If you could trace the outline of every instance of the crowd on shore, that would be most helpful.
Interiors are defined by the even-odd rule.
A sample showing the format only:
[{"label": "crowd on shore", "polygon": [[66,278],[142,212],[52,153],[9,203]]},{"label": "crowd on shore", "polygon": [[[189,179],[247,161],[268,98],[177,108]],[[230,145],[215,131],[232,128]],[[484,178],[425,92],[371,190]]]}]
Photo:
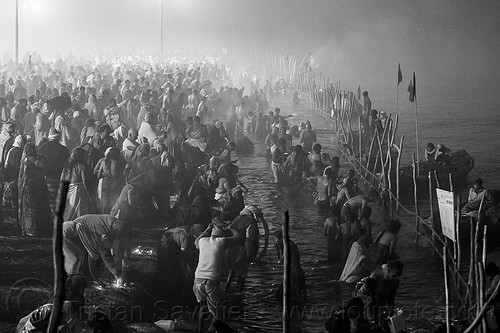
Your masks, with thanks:
[{"label": "crowd on shore", "polygon": [[[232,280],[237,277],[236,291],[243,291],[250,264],[261,262],[267,252],[270,231],[261,208],[245,202],[244,195],[249,189],[238,179],[238,166],[232,155],[253,153],[253,144],[247,135],[264,144],[274,183],[280,186],[302,186],[309,182],[316,188],[318,210],[327,217],[323,230],[328,240],[328,260],[343,266],[340,282],[357,283],[352,300],[325,325],[330,332],[350,332],[353,324],[358,332],[367,332],[377,325],[382,332],[387,328],[387,319],[394,314],[394,300],[404,266],[396,254],[397,235],[402,224],[394,219],[377,237],[373,237],[370,205],[380,199],[377,192],[363,194],[353,170],[345,177],[339,174],[339,158],[324,153],[310,122],[291,127],[279,108],[270,111],[268,97],[285,94],[289,87],[283,79],[268,80],[239,75],[250,91],[233,87],[230,70],[219,60],[154,62],[142,59],[103,61],[95,65],[85,62],[59,62],[51,65],[30,59],[26,66],[9,67],[0,80],[0,163],[3,201],[0,219],[16,220],[23,236],[48,237],[51,233],[60,180],[69,182],[63,228],[65,265],[67,275],[64,323],[69,332],[81,332],[80,322],[70,313],[83,302],[83,291],[90,282],[100,280],[97,262],[100,257],[117,285],[124,284],[134,229],[154,224],[167,228],[159,244],[157,268],[163,275],[166,293],[179,301],[189,293],[210,313],[208,317],[200,310],[199,329],[201,333],[208,327],[224,327],[219,308],[222,296],[219,280],[226,275],[225,291],[232,291]],[[299,248],[292,241],[292,302],[303,303],[307,298],[305,275],[300,266]],[[52,306],[47,303],[19,321],[18,332],[32,332],[46,329]],[[89,316],[88,326],[95,332],[112,332],[110,318],[94,315]],[[376,113],[372,113],[365,130],[373,132],[382,124]],[[283,235],[278,231],[273,233],[278,256],[282,257]],[[260,245],[260,230],[264,230],[264,247]]]}]

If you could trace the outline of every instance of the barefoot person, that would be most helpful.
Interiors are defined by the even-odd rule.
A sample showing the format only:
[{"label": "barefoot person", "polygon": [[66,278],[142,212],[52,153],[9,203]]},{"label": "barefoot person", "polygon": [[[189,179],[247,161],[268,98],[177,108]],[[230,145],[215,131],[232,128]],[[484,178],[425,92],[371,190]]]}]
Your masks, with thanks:
[{"label": "barefoot person", "polygon": [[[97,261],[100,257],[109,271],[114,277],[118,285],[122,284],[122,276],[121,265],[123,260],[128,257],[130,241],[130,229],[127,224],[109,215],[84,215],[73,221],[68,221],[63,223],[63,242],[64,264],[65,270],[68,275],[68,282],[72,279],[77,279],[83,275],[81,267],[87,256],[90,274],[93,281],[97,281]],[[118,241],[117,247],[118,251],[113,255],[111,250],[115,241]]]},{"label": "barefoot person", "polygon": [[[231,223],[231,227],[239,231],[242,239],[244,239],[244,243],[229,248],[226,254],[226,261],[230,269],[227,280],[226,286],[226,290],[229,290],[233,278],[238,274],[238,292],[242,292],[244,288],[244,284],[248,273],[248,269],[251,263],[255,262],[259,263],[266,254],[269,240],[269,228],[261,210],[257,205],[247,205]],[[262,223],[265,237],[264,248],[259,251],[259,228],[258,223]]]},{"label": "barefoot person", "polygon": [[198,265],[195,272],[193,291],[200,305],[200,310],[198,319],[199,329],[199,333],[204,332],[204,321],[205,313],[204,309],[208,306],[208,310],[212,318],[210,326],[216,321],[221,319],[222,315],[218,309],[222,294],[219,286],[219,282],[222,272],[222,265],[226,249],[241,242],[241,238],[237,230],[231,228],[230,230],[223,228],[223,224],[220,220],[214,219],[214,222],[210,224],[206,230],[195,240],[195,244],[199,251],[199,258]]}]

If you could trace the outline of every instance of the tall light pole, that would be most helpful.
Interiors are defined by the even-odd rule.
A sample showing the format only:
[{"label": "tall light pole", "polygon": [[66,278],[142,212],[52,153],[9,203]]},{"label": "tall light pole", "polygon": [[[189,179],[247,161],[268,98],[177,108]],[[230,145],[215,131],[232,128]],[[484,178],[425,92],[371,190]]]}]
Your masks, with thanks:
[{"label": "tall light pole", "polygon": [[161,59],[163,59],[163,49],[164,51],[163,44],[164,40],[163,35],[164,29],[163,25],[164,25],[164,2],[163,0],[160,0],[160,51]]},{"label": "tall light pole", "polygon": [[18,64],[19,56],[19,0],[16,0],[16,12],[15,31],[15,59],[16,65]]}]

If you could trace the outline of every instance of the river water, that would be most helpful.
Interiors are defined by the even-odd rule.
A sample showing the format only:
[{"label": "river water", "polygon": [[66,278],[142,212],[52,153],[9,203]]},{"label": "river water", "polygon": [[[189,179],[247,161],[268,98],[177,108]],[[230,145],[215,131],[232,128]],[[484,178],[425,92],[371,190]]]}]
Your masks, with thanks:
[{"label": "river water", "polygon": [[[271,229],[278,230],[283,222],[282,212],[287,209],[290,214],[290,237],[298,245],[301,255],[301,264],[306,274],[308,298],[305,307],[294,309],[295,317],[292,326],[294,332],[325,332],[324,325],[332,311],[350,298],[353,287],[337,281],[343,267],[325,264],[326,256],[326,238],[321,234],[325,217],[320,215],[314,203],[314,191],[307,187],[280,187],[272,183],[272,174],[265,158],[265,149],[263,144],[256,143],[256,150],[253,156],[240,156],[240,177],[249,189],[245,198],[246,204],[257,204],[263,207],[263,211]],[[430,245],[423,241],[415,246],[414,225],[404,225],[400,233],[397,250],[405,266],[396,300],[397,306],[403,309],[409,326],[415,328],[429,327],[432,321],[442,319],[444,299],[442,274],[439,261],[435,261]],[[282,308],[271,295],[282,279],[282,264],[278,263],[275,249],[271,248],[266,258],[267,264],[251,267],[245,290],[245,332],[281,332]],[[306,103],[295,108],[288,101],[284,100],[270,104],[280,107],[283,115],[294,113],[292,121],[296,124],[306,120],[310,120],[324,151],[333,156],[339,156],[331,123],[312,111]],[[389,219],[379,207],[375,207],[372,219],[375,224],[373,232],[377,233],[384,228]],[[341,171],[345,174],[349,166],[344,162]]]}]

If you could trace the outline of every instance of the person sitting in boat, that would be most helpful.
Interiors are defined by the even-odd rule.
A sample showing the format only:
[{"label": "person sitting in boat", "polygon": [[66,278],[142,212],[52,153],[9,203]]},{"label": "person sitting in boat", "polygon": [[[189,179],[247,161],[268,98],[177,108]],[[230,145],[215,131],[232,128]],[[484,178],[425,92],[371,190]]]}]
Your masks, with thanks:
[{"label": "person sitting in boat", "polygon": [[451,166],[451,150],[443,145],[438,143],[437,147],[437,151],[435,161],[439,167],[443,168],[444,169],[449,169]]},{"label": "person sitting in boat", "polygon": [[436,148],[434,144],[432,143],[427,143],[425,150],[425,161],[428,162],[434,162],[435,160]]},{"label": "person sitting in boat", "polygon": [[462,214],[464,214],[473,217],[478,217],[478,211],[482,200],[483,202],[482,210],[485,210],[490,207],[493,202],[493,200],[489,191],[483,187],[483,181],[481,178],[477,178],[474,182],[472,187],[469,191],[468,197],[468,201],[462,209]]},{"label": "person sitting in boat", "polygon": [[370,253],[370,260],[372,264],[382,264],[388,262],[392,258],[396,257],[395,248],[397,241],[397,236],[401,227],[401,222],[396,220],[392,220],[386,229],[380,232],[371,248]]},{"label": "person sitting in boat", "polygon": [[342,273],[339,280],[344,282],[351,283],[356,283],[366,276],[372,271],[372,267],[369,260],[369,253],[370,239],[365,235],[364,235],[353,243],[351,247]]}]

